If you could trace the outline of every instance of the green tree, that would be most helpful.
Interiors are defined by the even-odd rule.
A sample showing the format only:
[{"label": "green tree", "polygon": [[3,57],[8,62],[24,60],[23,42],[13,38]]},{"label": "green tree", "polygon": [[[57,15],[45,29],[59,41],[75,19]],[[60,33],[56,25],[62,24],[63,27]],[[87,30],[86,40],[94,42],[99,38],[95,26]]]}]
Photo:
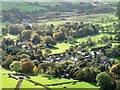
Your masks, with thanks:
[{"label": "green tree", "polygon": [[39,44],[41,41],[40,37],[36,34],[32,36],[31,39],[34,45],[35,44]]},{"label": "green tree", "polygon": [[18,35],[18,39],[22,41],[29,40],[30,40],[32,32],[31,30],[25,30],[21,32],[22,33]]},{"label": "green tree", "polygon": [[56,43],[52,38],[51,36],[45,36],[44,39],[44,41],[47,46],[52,45],[56,45]]},{"label": "green tree", "polygon": [[2,35],[4,35],[8,33],[8,29],[3,27],[2,28]]},{"label": "green tree", "polygon": [[19,34],[22,32],[23,28],[21,25],[10,25],[9,28],[9,33],[13,35],[16,34],[14,35]]},{"label": "green tree", "polygon": [[7,69],[9,69],[9,67],[13,60],[13,56],[12,55],[8,55],[5,61],[2,62],[2,66]]},{"label": "green tree", "polygon": [[97,84],[99,86],[104,90],[114,90],[115,86],[115,84],[112,79],[110,75],[109,74],[105,72],[100,72],[102,73],[98,74],[96,78]]},{"label": "green tree", "polygon": [[18,70],[19,72],[21,68],[21,63],[18,61],[13,61],[11,65],[10,63],[10,69],[11,71],[15,71],[17,74]]}]

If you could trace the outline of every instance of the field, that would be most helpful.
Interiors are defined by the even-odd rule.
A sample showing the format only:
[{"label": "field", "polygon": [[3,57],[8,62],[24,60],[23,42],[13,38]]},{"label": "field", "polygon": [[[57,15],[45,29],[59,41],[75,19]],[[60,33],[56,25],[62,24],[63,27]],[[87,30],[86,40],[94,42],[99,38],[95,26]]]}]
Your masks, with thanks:
[{"label": "field", "polygon": [[4,10],[8,10],[12,8],[15,8],[21,10],[25,12],[34,10],[38,10],[45,9],[45,8],[38,6],[32,5],[27,3],[21,2],[22,3],[16,2],[17,3],[12,2],[8,3],[10,2],[4,2],[6,3],[2,3],[2,9]]},{"label": "field", "polygon": [[[51,78],[49,81],[49,77],[47,77],[44,75],[39,75],[37,76],[30,76],[31,80],[36,81],[34,82],[38,82],[44,85],[54,84],[68,82],[73,82],[77,80],[66,79],[62,78],[61,79],[57,78]],[[0,74],[1,76],[0,77],[2,77],[2,88],[15,88],[15,87],[18,82],[19,81],[12,78],[9,78],[8,75],[8,73],[14,73],[5,69],[1,69],[3,70],[0,70],[2,73]],[[80,82],[77,82],[74,86],[72,83],[68,84],[64,84],[55,86],[47,86],[50,88],[54,88],[52,89],[57,88],[65,88],[63,87],[72,88],[96,88],[96,90],[99,90],[99,87],[96,87],[95,83]],[[26,80],[23,80],[21,87],[22,88],[44,88],[41,86],[36,86],[32,83]],[[7,80],[7,85],[6,83]]]},{"label": "field", "polygon": [[[65,43],[63,42],[61,43],[57,43],[57,45],[55,47],[57,48],[53,49],[55,48],[50,48],[50,49],[52,52],[52,54],[59,53],[61,53],[67,49],[74,44]],[[97,42],[98,40],[99,39],[103,36],[105,35],[109,37],[112,36],[114,38],[115,35],[113,34],[114,35],[108,34],[99,34],[101,35],[96,35],[90,36],[93,41]],[[87,37],[82,37],[84,38],[76,38],[76,41],[79,43],[87,41]],[[100,45],[96,45],[93,47],[97,46],[95,47],[100,46],[102,45]]]}]

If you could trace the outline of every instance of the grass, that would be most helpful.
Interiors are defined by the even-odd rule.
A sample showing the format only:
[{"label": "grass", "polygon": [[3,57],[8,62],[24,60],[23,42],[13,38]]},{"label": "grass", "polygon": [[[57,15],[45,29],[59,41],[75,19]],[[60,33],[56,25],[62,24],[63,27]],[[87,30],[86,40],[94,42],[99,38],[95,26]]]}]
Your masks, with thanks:
[{"label": "grass", "polygon": [[38,10],[45,9],[47,9],[40,6],[34,5],[28,3],[22,2],[3,2],[2,5],[2,10],[8,10],[12,8],[14,8],[24,11],[24,12],[29,11]]},{"label": "grass", "polygon": [[[75,80],[67,79],[63,78],[59,79],[60,78],[51,78],[51,80],[47,79],[49,78],[44,75],[39,75],[37,76],[30,76],[31,78],[31,80],[38,82],[44,85],[51,84],[61,83],[66,82],[77,81]],[[17,83],[19,81],[11,78],[8,78],[8,75],[3,73],[12,73],[12,72],[5,69],[0,70],[3,72],[1,73],[0,74],[1,75],[3,76],[0,76],[0,80],[2,77],[2,87],[0,87],[1,88],[15,88],[15,87]],[[97,88],[97,90],[98,90],[99,87],[96,87],[95,83],[80,82],[76,83],[75,85],[72,85],[72,83],[70,84],[66,84],[55,86],[49,86],[49,88],[54,88],[52,89],[58,88],[62,88],[66,86],[68,88]],[[38,88],[43,89],[43,87],[41,86],[36,86],[32,83],[28,82],[30,81],[24,80],[23,81],[21,86],[21,90],[23,88]],[[7,85],[6,83],[7,80]]]},{"label": "grass", "polygon": [[11,78],[8,78],[8,75],[6,74],[4,75],[2,75],[2,88],[15,88],[15,87],[17,83],[19,81]]},{"label": "grass", "polygon": [[3,38],[10,38],[14,40],[14,42],[17,38],[17,36],[15,35],[8,34],[3,36],[5,37]]},{"label": "grass", "polygon": [[44,76],[46,75],[39,75],[37,76],[31,76],[31,80],[33,80],[40,83],[45,85],[48,84],[54,84],[58,83],[69,82],[74,81],[76,80],[67,79],[63,78],[59,79],[60,78],[54,78],[54,77],[50,79],[52,80],[49,80],[49,77]]},{"label": "grass", "polygon": [[23,81],[21,86],[21,90],[23,88],[44,88],[41,86],[36,86],[32,83],[28,81],[24,80]]},{"label": "grass", "polygon": [[[103,18],[105,21],[107,21],[109,17],[109,19],[115,19],[116,21],[117,17],[118,16],[114,16],[116,15],[109,13],[111,14],[107,13],[109,14],[96,14],[88,15],[76,16],[78,17],[75,16],[69,17],[68,20],[73,21],[79,21],[77,22],[81,21],[86,22],[90,22],[94,23],[99,21],[100,23]],[[108,22],[109,22],[110,21],[108,21]],[[113,21],[112,20],[112,22],[113,22]],[[102,23],[101,22],[101,24],[102,24]],[[105,22],[105,23],[106,23],[106,22]]]},{"label": "grass", "polygon": [[77,83],[73,85],[72,83],[70,84],[66,84],[55,86],[48,86],[51,88],[65,88],[63,87],[70,88],[74,88],[72,89],[77,88],[92,88],[96,90],[99,90],[99,87],[96,87],[95,84],[91,83],[83,82],[77,82]]},{"label": "grass", "polygon": [[[102,36],[103,37],[105,35],[109,37],[111,36],[114,37],[116,35],[112,34],[105,34],[101,33],[103,34],[95,35],[90,36],[91,39],[96,42],[96,40],[97,42],[99,38],[100,40]],[[87,38],[89,37],[81,37],[83,38],[78,38],[76,39],[78,43],[79,42],[83,42],[87,41]]]},{"label": "grass", "polygon": [[62,42],[63,43],[57,43],[57,45],[55,47],[59,49],[50,48],[50,49],[52,52],[52,54],[58,53],[62,53],[63,52],[67,49],[70,49],[68,48],[72,45],[71,44]]}]

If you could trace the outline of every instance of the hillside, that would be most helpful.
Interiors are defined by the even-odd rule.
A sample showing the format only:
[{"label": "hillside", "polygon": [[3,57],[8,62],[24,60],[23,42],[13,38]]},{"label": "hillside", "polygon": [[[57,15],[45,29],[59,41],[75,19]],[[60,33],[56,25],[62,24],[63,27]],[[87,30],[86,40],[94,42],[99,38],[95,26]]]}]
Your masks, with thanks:
[{"label": "hillside", "polygon": [[33,1],[29,0],[0,0],[3,2],[116,2],[120,1],[120,0],[42,0],[44,1],[38,0],[31,0]]}]

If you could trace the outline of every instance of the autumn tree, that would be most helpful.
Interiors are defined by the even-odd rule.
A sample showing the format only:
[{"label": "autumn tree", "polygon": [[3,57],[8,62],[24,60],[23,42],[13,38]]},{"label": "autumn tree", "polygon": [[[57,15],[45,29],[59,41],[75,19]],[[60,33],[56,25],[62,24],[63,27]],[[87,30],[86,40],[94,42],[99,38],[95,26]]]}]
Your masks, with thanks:
[{"label": "autumn tree", "polygon": [[120,63],[113,65],[110,69],[110,74],[111,74],[113,78],[118,79],[120,79]]},{"label": "autumn tree", "polygon": [[29,59],[27,58],[23,58],[21,61],[21,71],[24,73],[33,73],[33,70],[35,66],[33,62]]}]

